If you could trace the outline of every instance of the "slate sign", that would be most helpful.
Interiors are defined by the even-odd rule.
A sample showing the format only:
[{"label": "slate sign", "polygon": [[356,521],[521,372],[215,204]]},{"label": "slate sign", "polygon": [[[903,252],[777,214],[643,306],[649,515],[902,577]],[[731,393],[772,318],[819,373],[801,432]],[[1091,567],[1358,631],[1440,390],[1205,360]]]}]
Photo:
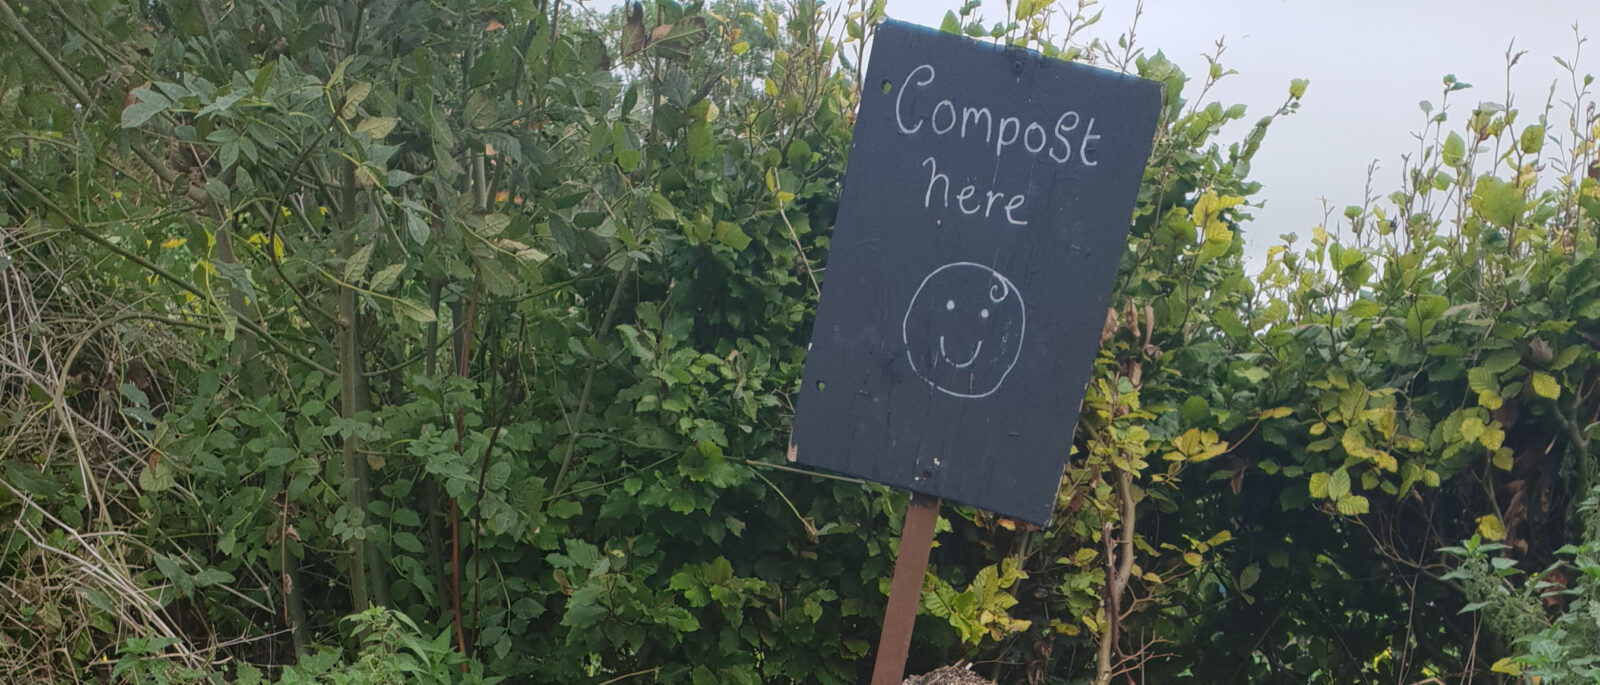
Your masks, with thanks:
[{"label": "slate sign", "polygon": [[1029,522],[1048,524],[1059,487],[1156,125],[1161,99],[1158,83],[890,20],[880,26],[875,37],[793,429],[790,460],[952,500]]}]

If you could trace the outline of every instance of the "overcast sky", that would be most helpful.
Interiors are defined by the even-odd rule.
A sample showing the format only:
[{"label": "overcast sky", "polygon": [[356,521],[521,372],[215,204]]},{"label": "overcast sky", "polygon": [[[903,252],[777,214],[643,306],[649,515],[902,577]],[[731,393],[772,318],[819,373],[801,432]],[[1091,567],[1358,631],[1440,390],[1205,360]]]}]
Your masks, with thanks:
[{"label": "overcast sky", "polygon": [[[1212,91],[1222,104],[1247,104],[1246,126],[1282,102],[1293,77],[1311,80],[1300,112],[1273,125],[1253,167],[1251,176],[1264,184],[1255,221],[1245,227],[1248,259],[1257,268],[1266,250],[1284,232],[1306,233],[1323,219],[1322,197],[1339,213],[1345,205],[1362,202],[1368,165],[1376,159],[1380,168],[1373,185],[1375,195],[1384,196],[1399,185],[1400,155],[1416,148],[1412,135],[1425,121],[1417,103],[1425,98],[1438,104],[1444,74],[1451,73],[1475,87],[1453,95],[1451,124],[1459,124],[1478,102],[1505,100],[1505,51],[1512,40],[1527,53],[1512,72],[1514,103],[1529,123],[1543,106],[1553,80],[1562,79],[1551,123],[1566,121],[1560,98],[1572,92],[1553,56],[1571,60],[1577,44],[1572,25],[1584,32],[1600,30],[1600,0],[1147,0],[1137,27],[1137,42],[1149,52],[1161,50],[1198,81],[1206,71],[1204,58],[1219,37],[1227,39],[1223,65],[1238,71]],[[946,11],[960,6],[962,0],[888,0],[889,17],[937,28]],[[1132,22],[1134,0],[1104,0],[1104,17],[1092,34],[1114,41]],[[1600,43],[1590,43],[1575,66],[1582,73],[1600,73]],[[988,0],[981,11],[992,20],[1004,15],[1004,1]],[[1232,130],[1230,141],[1241,137],[1244,130]]]}]

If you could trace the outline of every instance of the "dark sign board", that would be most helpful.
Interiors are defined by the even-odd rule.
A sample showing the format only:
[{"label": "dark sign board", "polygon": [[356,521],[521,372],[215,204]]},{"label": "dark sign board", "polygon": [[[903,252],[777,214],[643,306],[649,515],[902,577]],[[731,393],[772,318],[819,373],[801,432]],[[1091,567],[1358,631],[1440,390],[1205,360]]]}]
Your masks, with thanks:
[{"label": "dark sign board", "polygon": [[1045,525],[1053,510],[1071,441],[1158,118],[1161,96],[1155,82],[893,21],[877,28],[790,446],[790,460],[976,506],[1005,516]]}]

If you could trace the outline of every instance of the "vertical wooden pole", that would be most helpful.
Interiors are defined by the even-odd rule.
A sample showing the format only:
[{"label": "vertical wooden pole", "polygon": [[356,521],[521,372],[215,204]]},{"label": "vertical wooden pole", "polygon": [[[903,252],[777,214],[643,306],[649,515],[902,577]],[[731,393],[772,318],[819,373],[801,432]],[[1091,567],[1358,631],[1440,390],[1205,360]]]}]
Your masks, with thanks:
[{"label": "vertical wooden pole", "polygon": [[931,549],[941,498],[913,492],[904,524],[871,683],[875,685],[901,685],[923,583]]}]

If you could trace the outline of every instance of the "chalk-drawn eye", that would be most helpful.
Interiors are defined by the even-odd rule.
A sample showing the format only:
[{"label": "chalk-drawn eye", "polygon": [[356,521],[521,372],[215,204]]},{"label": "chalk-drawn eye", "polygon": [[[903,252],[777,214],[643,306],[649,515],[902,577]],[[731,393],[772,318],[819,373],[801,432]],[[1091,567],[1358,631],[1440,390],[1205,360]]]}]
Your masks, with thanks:
[{"label": "chalk-drawn eye", "polygon": [[946,307],[947,311],[955,309],[955,304],[953,300],[947,300]]},{"label": "chalk-drawn eye", "polygon": [[989,310],[985,308],[980,311],[980,316],[985,319],[989,318],[990,314]]}]

